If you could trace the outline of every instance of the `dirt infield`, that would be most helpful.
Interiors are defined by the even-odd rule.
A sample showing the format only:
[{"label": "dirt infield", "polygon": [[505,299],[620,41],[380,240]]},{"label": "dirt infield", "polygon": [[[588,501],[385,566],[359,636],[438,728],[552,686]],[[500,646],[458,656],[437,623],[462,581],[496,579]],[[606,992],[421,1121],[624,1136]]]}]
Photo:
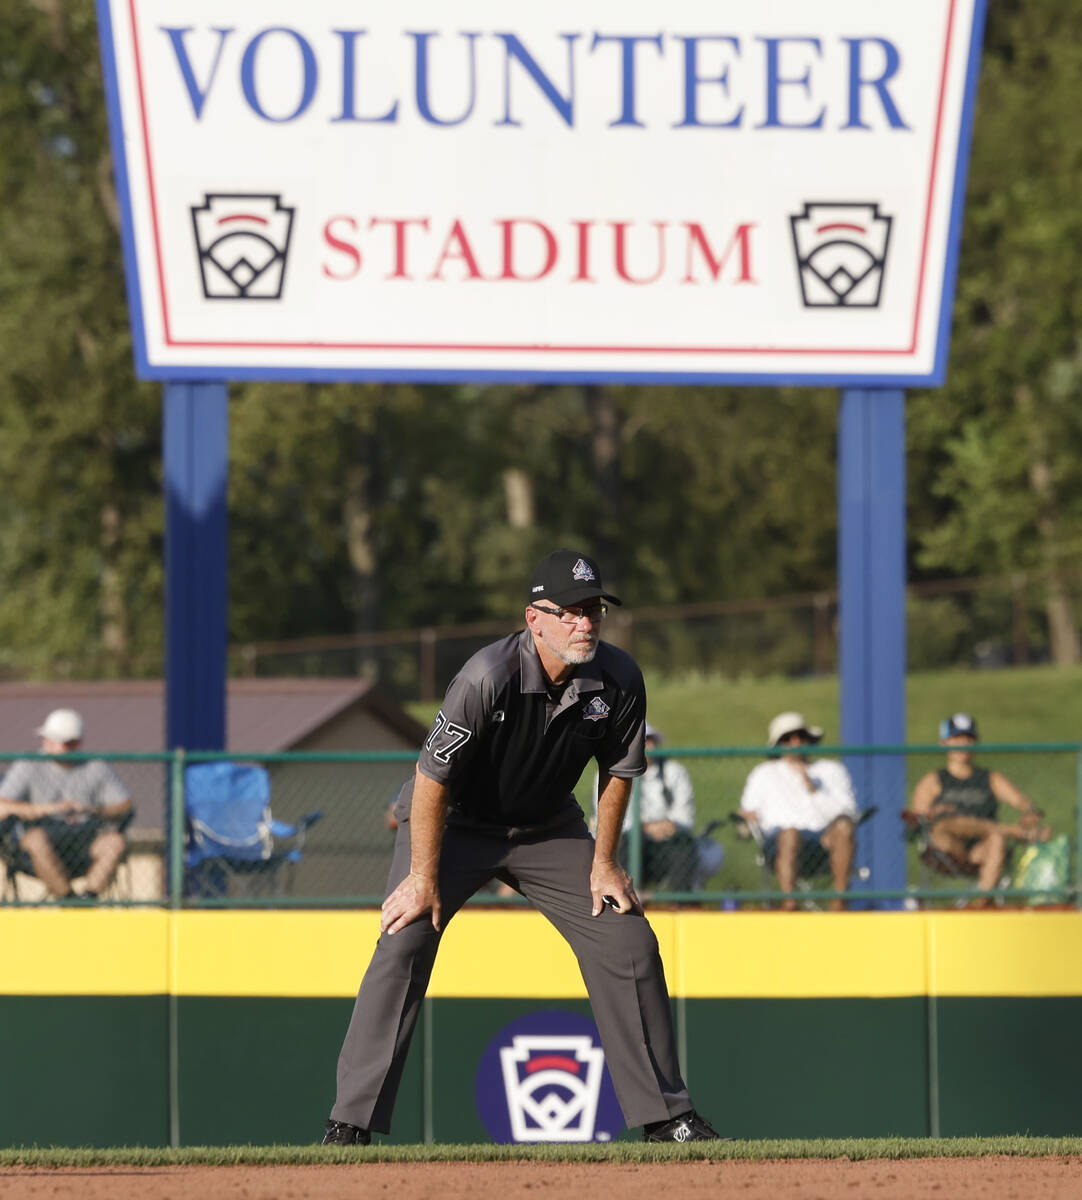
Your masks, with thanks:
[{"label": "dirt infield", "polygon": [[745,1200],[864,1200],[867,1196],[879,1200],[1076,1200],[1082,1193],[1082,1157],[1031,1158],[992,1156],[988,1157],[861,1161],[829,1160],[730,1161],[660,1164],[437,1163],[235,1167],[0,1168],[0,1194],[7,1200],[250,1200],[345,1200],[383,1194],[396,1200],[500,1200],[527,1195],[536,1200],[568,1194],[591,1195],[616,1194],[623,1200],[656,1200],[660,1196],[698,1197],[733,1196]]}]

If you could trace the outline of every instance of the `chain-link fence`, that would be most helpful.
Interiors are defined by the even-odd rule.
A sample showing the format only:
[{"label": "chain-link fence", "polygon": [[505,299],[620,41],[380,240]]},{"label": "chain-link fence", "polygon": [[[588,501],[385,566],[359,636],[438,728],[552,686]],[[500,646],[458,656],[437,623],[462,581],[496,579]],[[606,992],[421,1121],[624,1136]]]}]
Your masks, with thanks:
[{"label": "chain-link fence", "polygon": [[167,801],[170,755],[145,754],[90,755],[75,752],[58,759],[40,754],[0,755],[0,897],[5,902],[35,903],[58,898],[81,900],[94,893],[103,900],[161,903],[166,895]]},{"label": "chain-link fence", "polygon": [[85,903],[87,895],[121,904],[377,903],[382,899],[394,838],[389,805],[414,766],[416,754],[408,751],[347,754],[286,754],[255,756],[135,754],[0,756],[0,898],[7,902],[34,903],[57,898]]},{"label": "chain-link fence", "polygon": [[[793,767],[759,748],[675,749],[651,756],[650,771],[633,789],[629,826],[622,842],[623,859],[649,902],[732,908],[1075,904],[1080,898],[1077,851],[1082,791],[1082,743],[1046,745],[984,745],[976,748],[974,786],[985,795],[985,816],[943,782],[947,751],[940,746],[820,748],[804,750],[812,779],[793,776],[808,793],[788,824],[761,784],[746,792],[749,775],[763,763],[792,772]],[[390,804],[415,765],[413,752],[356,753],[71,755],[60,761],[39,755],[0,757],[0,900],[9,903],[87,903],[203,905],[377,905],[382,898],[395,841]],[[836,808],[838,766],[845,764],[857,808]],[[594,778],[582,779],[577,798],[592,817]],[[477,903],[514,904],[522,900],[495,890],[482,893]]]},{"label": "chain-link fence", "polygon": [[[833,864],[828,829],[841,812],[827,780],[815,779],[804,812],[813,811],[798,842],[792,896],[783,895],[779,881],[779,822],[787,808],[770,807],[769,782],[747,792],[749,777],[758,764],[782,761],[761,749],[673,749],[651,758],[680,762],[694,787],[697,834],[706,834],[722,851],[722,865],[707,878],[699,895],[672,888],[673,875],[649,876],[650,838],[644,833],[638,841],[644,851],[638,878],[656,903],[676,900],[729,907],[776,908],[790,900],[793,908],[827,908],[837,897],[833,865],[844,866],[847,841],[852,846],[844,907],[855,908],[877,904],[904,908],[1029,903],[1074,904],[1079,894],[1077,849],[1082,788],[1082,745],[1068,744],[988,744],[975,747],[975,785],[1015,798],[1017,804],[991,801],[986,818],[960,813],[938,773],[947,769],[946,748],[940,746],[872,747],[815,747],[796,752],[810,763],[837,762],[846,767],[857,804],[850,838],[839,836]],[[914,808],[914,794],[922,783],[929,810],[921,813]],[[637,866],[633,833],[625,860]],[[882,877],[901,876],[898,887],[883,888]],[[738,815],[752,804],[751,820]]]}]

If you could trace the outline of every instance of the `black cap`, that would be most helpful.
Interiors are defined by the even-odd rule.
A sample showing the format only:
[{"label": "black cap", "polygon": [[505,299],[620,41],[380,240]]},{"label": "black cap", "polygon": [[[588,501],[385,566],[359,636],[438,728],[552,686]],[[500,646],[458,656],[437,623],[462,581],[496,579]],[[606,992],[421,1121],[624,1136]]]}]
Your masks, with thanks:
[{"label": "black cap", "polygon": [[585,600],[600,597],[616,605],[623,603],[619,598],[604,591],[599,568],[594,559],[577,551],[562,548],[550,554],[538,564],[531,578],[527,604],[545,598],[560,606],[577,604]]}]

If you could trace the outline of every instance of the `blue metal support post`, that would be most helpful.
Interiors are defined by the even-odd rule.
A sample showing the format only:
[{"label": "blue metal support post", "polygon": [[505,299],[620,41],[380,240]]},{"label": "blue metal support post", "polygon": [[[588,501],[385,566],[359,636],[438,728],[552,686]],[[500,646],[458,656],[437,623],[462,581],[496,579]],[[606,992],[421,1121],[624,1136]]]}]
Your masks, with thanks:
[{"label": "blue metal support post", "polygon": [[[163,444],[165,507],[165,739],[167,749],[223,750],[226,733],[227,567],[228,385],[217,383],[166,383],[163,398]],[[178,825],[171,810],[167,822],[171,840]],[[170,895],[181,884],[170,867]]]},{"label": "blue metal support post", "polygon": [[[902,390],[844,389],[841,399],[838,454],[838,523],[840,630],[840,741],[846,745],[904,745],[906,738],[906,531],[905,396]],[[905,844],[900,814],[907,801],[905,758],[901,755],[851,756],[846,759],[862,807],[878,805],[878,814],[862,828],[857,860],[871,867],[871,877],[862,885],[873,890],[902,890],[906,884]]]},{"label": "blue metal support post", "polygon": [[227,547],[226,489],[228,473],[228,425],[227,386],[223,383],[167,383],[164,390],[164,461],[166,500],[165,562],[166,578],[166,747],[217,751],[225,746]]}]

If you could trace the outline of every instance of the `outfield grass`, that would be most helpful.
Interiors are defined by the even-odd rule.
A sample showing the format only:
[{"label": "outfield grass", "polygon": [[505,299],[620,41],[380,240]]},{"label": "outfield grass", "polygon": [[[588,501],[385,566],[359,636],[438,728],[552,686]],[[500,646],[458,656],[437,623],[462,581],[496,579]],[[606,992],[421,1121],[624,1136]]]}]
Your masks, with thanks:
[{"label": "outfield grass", "polygon": [[844,1159],[849,1160],[982,1157],[992,1155],[1035,1157],[1082,1155],[1082,1138],[1033,1138],[1015,1136],[990,1138],[774,1139],[663,1145],[637,1142],[593,1143],[574,1145],[375,1145],[368,1147],[278,1146],[249,1146],[160,1148],[140,1147],[98,1149],[82,1148],[50,1148],[0,1149],[0,1168],[13,1166],[68,1168],[133,1166],[152,1167],[187,1165],[293,1165],[371,1162],[396,1163],[437,1163],[441,1162],[638,1163],[715,1160]]},{"label": "outfield grass", "polygon": [[[958,710],[971,712],[977,719],[985,742],[1051,742],[1078,741],[1082,736],[1078,696],[1082,693],[1082,667],[1033,667],[989,671],[961,670],[915,673],[907,676],[907,742],[917,744],[935,743],[939,720]],[[768,720],[781,711],[795,709],[826,729],[827,740],[838,743],[839,682],[835,676],[798,679],[777,678],[730,680],[693,676],[676,679],[647,678],[650,717],[674,746],[757,746],[765,743]]]},{"label": "outfield grass", "polygon": [[[990,742],[1061,742],[1082,740],[1079,700],[1082,689],[1082,667],[1038,667],[995,670],[958,670],[912,673],[907,678],[907,743],[924,744],[936,741],[938,720],[958,710],[969,711],[978,719],[983,739]],[[780,711],[801,710],[808,720],[825,727],[829,741],[838,741],[839,682],[835,676],[794,679],[773,677],[737,679],[697,675],[661,678],[647,674],[650,720],[665,732],[670,747],[761,746],[765,741],[768,721]],[[415,717],[427,725],[438,709],[438,702],[407,705]]]}]

